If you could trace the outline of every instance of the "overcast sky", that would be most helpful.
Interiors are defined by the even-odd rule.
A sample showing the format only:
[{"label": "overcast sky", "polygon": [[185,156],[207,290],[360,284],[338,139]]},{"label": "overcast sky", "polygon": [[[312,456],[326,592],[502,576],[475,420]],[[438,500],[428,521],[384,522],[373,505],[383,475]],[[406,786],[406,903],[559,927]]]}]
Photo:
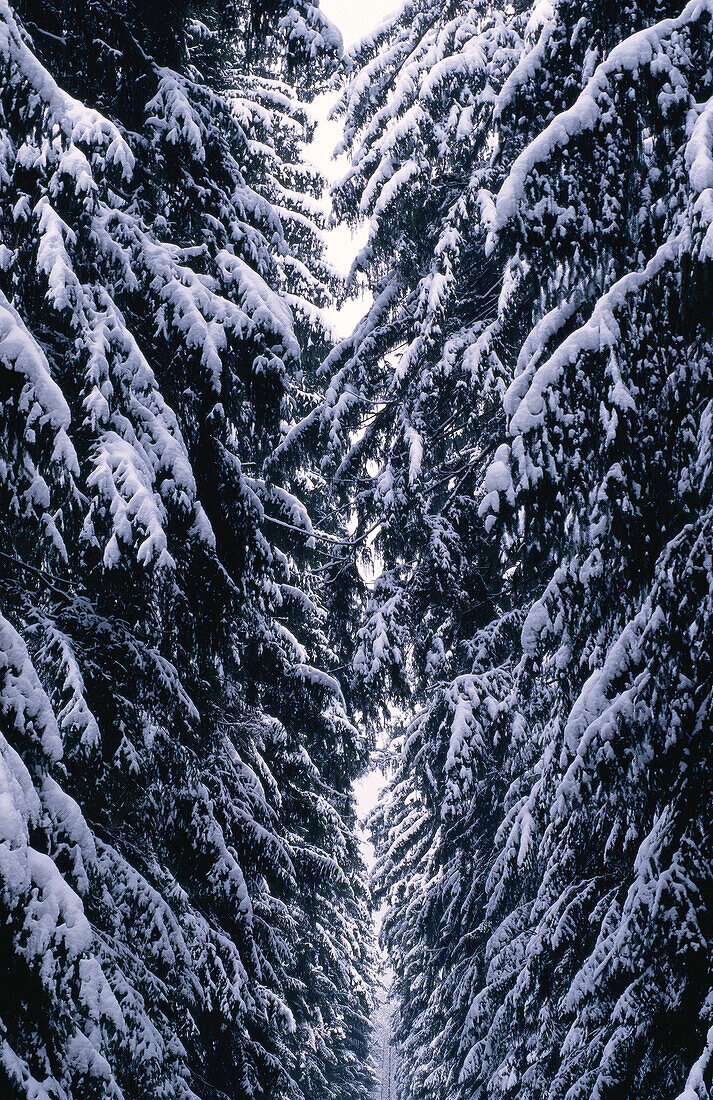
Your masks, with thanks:
[{"label": "overcast sky", "polygon": [[[362,38],[382,21],[403,0],[321,0],[320,8],[341,30],[346,47]],[[309,159],[318,166],[331,183],[342,177],[348,169],[348,162],[345,157],[335,162],[331,155],[341,136],[341,123],[326,121],[336,97],[333,93],[319,98],[312,104],[312,111],[320,121],[309,154]],[[328,259],[345,274],[349,270],[352,260],[365,238],[366,228],[354,237],[345,227],[331,231]],[[332,309],[328,311],[339,336],[347,336],[366,309],[368,303],[363,299],[350,301],[340,310]]]},{"label": "overcast sky", "polygon": [[[346,47],[364,36],[399,4],[393,0],[321,0],[320,7],[328,17],[340,27]],[[313,111],[320,120],[313,145],[309,151],[310,158],[332,182],[344,175],[348,168],[348,162],[345,157],[336,162],[330,156],[341,136],[341,123],[327,121],[327,116],[335,100],[335,94],[319,97],[313,105]],[[364,232],[354,238],[348,230],[341,228],[330,232],[329,259],[345,273],[364,237]],[[359,815],[363,819],[374,806],[385,781],[380,771],[373,770],[354,784]],[[341,310],[329,310],[331,318],[340,336],[348,335],[366,308],[366,299],[348,302]],[[370,867],[373,863],[374,851],[367,838],[362,836],[362,854]]]},{"label": "overcast sky", "polygon": [[338,25],[343,35],[345,46],[348,46],[362,37],[377,25],[388,14],[398,5],[394,0],[321,0],[320,8],[332,21]]}]

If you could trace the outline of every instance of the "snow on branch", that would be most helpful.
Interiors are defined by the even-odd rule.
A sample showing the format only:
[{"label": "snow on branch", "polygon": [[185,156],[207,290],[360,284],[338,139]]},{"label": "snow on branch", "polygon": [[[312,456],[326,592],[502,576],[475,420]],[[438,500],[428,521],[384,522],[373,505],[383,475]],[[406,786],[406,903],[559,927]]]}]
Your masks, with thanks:
[{"label": "snow on branch", "polygon": [[603,96],[611,89],[612,83],[620,74],[633,73],[646,66],[656,67],[659,72],[666,72],[671,79],[675,79],[674,64],[663,49],[663,42],[678,31],[707,16],[713,15],[713,3],[709,0],[690,0],[679,16],[661,21],[653,26],[637,32],[617,45],[598,67],[572,107],[558,115],[516,159],[492,207],[485,212],[489,232],[486,249],[489,253],[494,249],[498,236],[516,215],[524,196],[527,182],[537,166],[548,161],[556,149],[566,147],[571,139],[595,127],[601,118],[604,110]]},{"label": "snow on branch", "polygon": [[47,112],[50,124],[56,126],[62,134],[76,143],[94,147],[106,147],[107,160],[120,168],[125,179],[131,178],[134,167],[134,157],[129,147],[116,126],[97,111],[86,107],[60,88],[48,71],[44,68],[24,42],[7,0],[0,0],[0,53],[11,64],[22,81],[26,82],[40,98]]}]

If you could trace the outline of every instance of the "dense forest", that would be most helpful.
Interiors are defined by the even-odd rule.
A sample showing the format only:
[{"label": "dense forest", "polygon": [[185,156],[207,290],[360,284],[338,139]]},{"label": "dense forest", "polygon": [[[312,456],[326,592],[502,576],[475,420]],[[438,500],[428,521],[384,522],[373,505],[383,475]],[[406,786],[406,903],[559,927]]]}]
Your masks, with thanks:
[{"label": "dense forest", "polygon": [[[0,0],[0,1100],[712,1100],[713,1084],[713,11],[712,1],[402,0],[367,37],[350,47],[313,0]],[[331,187],[310,161],[315,97],[327,97],[341,129],[341,178]],[[368,824],[377,857],[365,867],[353,784],[377,766],[385,784]],[[328,262],[329,230],[340,225],[366,234],[346,278]],[[347,339],[334,334],[330,316],[348,295],[363,296],[363,316]]]}]

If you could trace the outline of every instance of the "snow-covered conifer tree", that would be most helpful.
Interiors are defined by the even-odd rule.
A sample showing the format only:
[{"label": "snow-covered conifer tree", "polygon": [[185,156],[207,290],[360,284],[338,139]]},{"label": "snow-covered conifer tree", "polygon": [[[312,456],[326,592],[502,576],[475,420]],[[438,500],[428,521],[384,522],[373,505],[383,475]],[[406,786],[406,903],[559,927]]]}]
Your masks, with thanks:
[{"label": "snow-covered conifer tree", "polygon": [[288,83],[306,57],[318,73],[338,49],[338,37],[312,4],[276,6],[266,35],[264,13],[243,4],[227,12],[126,4],[28,3],[0,8],[0,46],[5,74],[2,91],[3,499],[4,724],[9,798],[6,844],[22,863],[3,862],[4,948],[2,1082],[10,1095],[171,1097],[336,1096],[336,1080],[363,1098],[370,1078],[363,1055],[368,951],[349,786],[364,749],[346,714],[337,682],[317,667],[330,656],[322,635],[319,587],[305,575],[304,553],[312,528],[298,491],[307,475],[273,453],[300,406],[304,354],[326,345],[317,307],[327,282],[312,199],[320,183],[299,159],[307,124]]},{"label": "snow-covered conifer tree", "polygon": [[341,106],[353,165],[336,194],[344,218],[372,217],[368,241],[354,268],[369,277],[375,304],[352,338],[332,354],[326,414],[339,484],[359,523],[357,538],[375,528],[383,572],[373,585],[355,648],[356,680],[378,695],[389,691],[407,712],[390,789],[374,820],[386,914],[383,935],[396,971],[402,1097],[705,1098],[711,1090],[709,631],[709,329],[710,8],[706,3],[589,5],[563,1],[500,14],[475,5],[408,4],[355,51]]},{"label": "snow-covered conifer tree", "polygon": [[493,503],[505,525],[522,531],[521,569],[545,587],[522,627],[524,657],[514,697],[538,760],[508,798],[490,885],[490,919],[498,926],[490,941],[488,982],[473,1004],[474,1041],[468,1062],[474,1096],[703,1098],[710,1094],[712,1001],[710,964],[711,830],[709,551],[710,525],[709,419],[711,391],[708,259],[710,165],[711,15],[708,5],[633,5],[592,9],[561,3],[554,6],[546,48],[522,89],[530,103],[547,87],[554,115],[517,159],[493,203],[484,203],[493,246],[517,255],[523,274],[504,313],[532,311],[534,324],[521,346],[516,376],[505,397],[507,432],[492,475]]}]

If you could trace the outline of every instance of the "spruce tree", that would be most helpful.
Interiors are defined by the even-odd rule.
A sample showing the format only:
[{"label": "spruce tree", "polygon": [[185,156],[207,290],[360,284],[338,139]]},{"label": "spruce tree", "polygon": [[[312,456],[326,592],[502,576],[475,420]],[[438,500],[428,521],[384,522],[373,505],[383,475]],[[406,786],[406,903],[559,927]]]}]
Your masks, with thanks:
[{"label": "spruce tree", "polygon": [[[312,526],[298,496],[307,472],[274,457],[277,443],[301,403],[301,370],[327,339],[313,300],[327,293],[318,228],[305,212],[320,183],[298,159],[306,121],[286,77],[307,57],[327,69],[338,38],[312,5],[274,10],[269,23],[246,5],[220,11],[114,3],[37,5],[28,0],[15,14],[3,6],[3,288],[6,313],[3,473],[3,595],[8,659],[3,711],[18,814],[8,846],[48,860],[40,886],[2,877],[6,910],[3,1084],[9,1095],[105,1096],[335,1096],[336,1079],[362,1098],[370,1081],[364,1046],[368,916],[359,885],[350,784],[363,754],[362,737],[348,720],[336,681],[317,668],[330,658],[321,630],[320,591],[305,574],[304,553]],[[61,914],[79,930],[65,948]]]},{"label": "spruce tree", "polygon": [[[401,1097],[704,1098],[710,1092],[710,814],[708,561],[710,355],[708,313],[710,17],[708,5],[581,5],[565,1],[499,17],[516,41],[500,71],[492,54],[469,49],[466,6],[408,5],[356,50],[342,104],[352,165],[336,196],[345,217],[373,216],[368,242],[355,267],[371,280],[375,304],[352,338],[327,360],[333,380],[324,417],[337,458],[336,479],[358,520],[357,538],[371,538],[382,563],[355,646],[355,679],[408,712],[395,748],[395,774],[374,821],[385,915],[384,940],[396,970]],[[458,156],[474,188],[468,237],[442,215],[469,205],[439,206]],[[456,509],[476,525],[436,542],[441,572],[425,570],[433,517]],[[473,589],[451,564],[459,559],[486,578],[481,621],[448,615]],[[451,136],[475,87],[481,157]],[[454,432],[457,464],[444,463],[434,443],[443,424]],[[446,507],[438,499],[430,462],[445,476]],[[478,42],[488,41],[488,17],[478,8]],[[477,83],[481,57],[500,75]],[[473,281],[492,273],[469,297]]]},{"label": "spruce tree", "polygon": [[516,705],[538,759],[508,800],[490,884],[490,916],[499,926],[490,941],[488,982],[474,1004],[477,1039],[469,1057],[477,1094],[513,1097],[706,1097],[710,1083],[710,779],[710,627],[707,621],[708,588],[710,351],[706,189],[710,184],[710,14],[706,8],[632,5],[593,10],[561,3],[555,7],[548,44],[530,88],[553,88],[557,113],[518,158],[489,212],[491,243],[517,254],[525,274],[507,308],[533,314],[534,325],[522,346],[516,376],[504,400],[509,432],[491,476],[501,523],[522,529],[521,568],[545,583],[523,626],[524,657],[515,691]]}]

